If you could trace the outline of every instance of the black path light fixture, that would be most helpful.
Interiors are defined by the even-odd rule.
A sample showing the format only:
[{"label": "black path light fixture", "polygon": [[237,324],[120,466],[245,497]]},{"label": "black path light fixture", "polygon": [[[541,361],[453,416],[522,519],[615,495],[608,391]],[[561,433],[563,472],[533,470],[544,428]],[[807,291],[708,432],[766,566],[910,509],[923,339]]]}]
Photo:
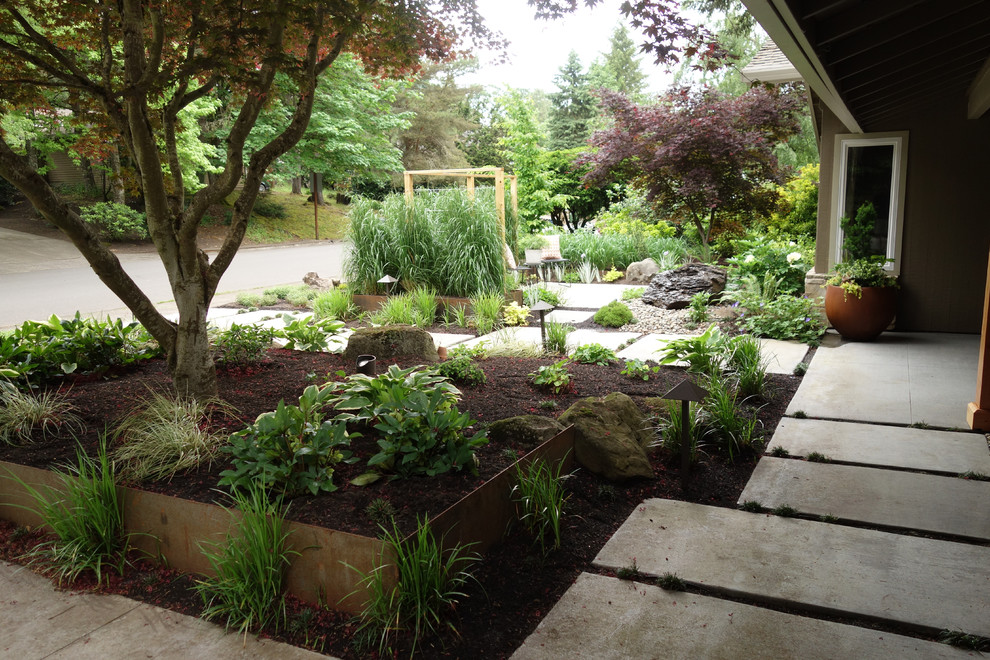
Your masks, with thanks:
[{"label": "black path light fixture", "polygon": [[690,423],[689,419],[691,402],[701,402],[707,397],[708,391],[695,384],[690,379],[686,378],[661,397],[662,399],[675,400],[681,401],[681,413],[680,418],[681,422],[680,435],[681,459],[681,490],[686,489],[690,468],[691,454]]},{"label": "black path light fixture", "polygon": [[555,307],[542,300],[538,300],[535,304],[530,307],[530,312],[539,312],[542,345],[545,352],[546,348],[545,313],[552,310]]},{"label": "black path light fixture", "polygon": [[386,296],[390,296],[393,292],[394,286],[399,280],[396,278],[386,274],[386,275],[377,281],[377,283],[385,285],[386,292]]}]

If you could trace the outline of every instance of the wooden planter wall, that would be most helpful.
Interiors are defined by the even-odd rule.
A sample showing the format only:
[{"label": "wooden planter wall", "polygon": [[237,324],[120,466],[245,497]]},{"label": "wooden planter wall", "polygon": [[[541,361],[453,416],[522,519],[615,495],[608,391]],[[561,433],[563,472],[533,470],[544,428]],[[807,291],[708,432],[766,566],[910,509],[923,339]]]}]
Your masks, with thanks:
[{"label": "wooden planter wall", "polygon": [[[224,541],[237,513],[216,505],[196,502],[122,486],[125,526],[135,547],[179,570],[206,575],[213,573],[207,558],[201,552],[200,545]],[[386,545],[378,539],[289,521],[291,547],[299,552],[288,572],[288,592],[310,602],[321,603],[351,613],[359,612],[367,600],[357,571],[347,568],[346,563],[366,574],[379,564]],[[484,551],[498,541],[516,516],[510,493],[515,481],[515,466],[510,466],[450,507],[431,522],[435,533],[444,537],[444,547],[475,542],[474,551]],[[41,489],[57,487],[59,482],[53,472],[0,461],[0,518],[22,525],[38,526],[42,521],[32,509],[35,505],[21,482]],[[569,428],[519,459],[523,466],[536,459],[565,462],[564,471],[569,470],[573,460],[573,429]]]}]

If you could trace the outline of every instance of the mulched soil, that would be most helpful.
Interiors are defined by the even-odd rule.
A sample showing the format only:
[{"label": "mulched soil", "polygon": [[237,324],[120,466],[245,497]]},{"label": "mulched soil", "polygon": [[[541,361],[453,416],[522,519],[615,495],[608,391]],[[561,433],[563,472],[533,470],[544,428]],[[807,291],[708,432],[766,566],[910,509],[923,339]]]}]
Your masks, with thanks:
[{"label": "mulched soil", "polygon": [[[692,471],[689,487],[682,492],[676,457],[665,456],[658,447],[651,456],[657,477],[623,484],[609,484],[580,468],[566,481],[569,497],[563,533],[563,547],[544,558],[528,537],[517,529],[486,554],[452,619],[457,631],[422,644],[422,657],[497,658],[510,656],[581,572],[595,570],[590,564],[601,547],[643,499],[658,496],[732,508],[756,464],[757,454],[743,455],[733,463],[716,454],[705,455]],[[437,514],[512,462],[525,448],[490,444],[479,452],[479,475],[452,474],[433,479],[408,479],[355,488],[347,480],[367,469],[361,464],[340,468],[334,480],[341,489],[325,496],[296,498],[289,508],[289,518],[372,536],[378,529],[364,511],[370,501],[381,496],[397,509],[400,528],[411,532],[417,514]],[[487,375],[486,385],[464,388],[460,408],[482,424],[523,413],[557,417],[578,399],[621,391],[633,398],[645,410],[684,376],[683,370],[666,368],[646,382],[621,376],[621,366],[572,365],[572,388],[558,395],[531,386],[527,375],[549,359],[492,358],[479,363]],[[264,363],[219,372],[220,396],[238,410],[237,416],[217,421],[233,432],[275,406],[280,399],[293,403],[310,381],[324,382],[340,370],[352,373],[355,367],[336,355],[272,350]],[[94,451],[100,436],[147,394],[148,389],[166,389],[171,384],[161,360],[151,360],[101,378],[79,377],[63,385],[71,402],[79,409],[87,430],[77,438],[87,451]],[[347,616],[290,598],[290,618],[285,630],[263,634],[346,658],[377,657],[355,641],[355,625]],[[190,589],[193,578],[137,561],[135,567],[101,588],[197,616],[202,604]],[[171,482],[145,486],[152,490],[201,501],[224,501],[216,490],[219,472],[226,467],[223,460],[176,476]],[[76,440],[68,437],[40,439],[25,447],[0,447],[0,460],[42,467],[65,463],[73,454]],[[767,398],[749,403],[769,437],[801,380],[794,376],[771,376]],[[0,523],[0,558],[14,560],[39,541],[39,533]],[[354,451],[368,453],[373,437],[355,441]],[[94,588],[92,578],[82,578],[72,588]],[[401,359],[388,362],[410,367],[411,361]]]}]

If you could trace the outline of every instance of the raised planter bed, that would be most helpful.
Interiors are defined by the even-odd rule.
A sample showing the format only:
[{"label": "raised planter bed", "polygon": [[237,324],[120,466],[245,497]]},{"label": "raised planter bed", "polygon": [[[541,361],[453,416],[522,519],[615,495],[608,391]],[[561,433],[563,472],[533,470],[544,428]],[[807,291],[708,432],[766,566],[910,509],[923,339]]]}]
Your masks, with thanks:
[{"label": "raised planter bed", "polygon": [[[231,514],[220,506],[187,500],[122,486],[126,531],[138,533],[131,540],[135,547],[179,570],[202,574],[212,574],[209,562],[200,550],[200,544],[223,540],[231,525]],[[288,572],[288,592],[310,602],[321,602],[347,612],[358,612],[366,601],[359,589],[359,575],[343,564],[348,564],[365,573],[373,568],[386,546],[378,539],[290,521],[292,546],[299,552]],[[474,550],[484,551],[498,541],[516,515],[510,492],[515,481],[515,466],[509,466],[434,518],[431,524],[437,534],[444,535],[444,545],[475,543]],[[36,487],[56,486],[56,476],[47,470],[0,461],[0,518],[22,525],[40,525],[41,519],[30,508],[35,504],[18,480]],[[564,471],[571,469],[574,435],[571,427],[519,458],[523,466],[533,460],[564,461]]]},{"label": "raised planter bed", "polygon": [[[355,294],[353,297],[353,303],[363,311],[368,312],[374,312],[381,308],[388,296],[381,295]],[[466,311],[470,314],[470,299],[466,298],[442,296],[438,296],[437,300],[442,307],[466,307]],[[519,288],[506,292],[505,299],[507,303],[515,302],[522,305],[522,292]]]}]

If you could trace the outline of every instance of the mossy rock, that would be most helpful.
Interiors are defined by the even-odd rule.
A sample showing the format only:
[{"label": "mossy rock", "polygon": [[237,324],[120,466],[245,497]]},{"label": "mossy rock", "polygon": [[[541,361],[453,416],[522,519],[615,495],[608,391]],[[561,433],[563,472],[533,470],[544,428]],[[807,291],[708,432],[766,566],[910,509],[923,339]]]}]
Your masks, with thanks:
[{"label": "mossy rock", "polygon": [[523,415],[495,421],[488,428],[489,440],[496,443],[503,442],[508,443],[513,442],[527,449],[531,449],[551,439],[563,431],[565,427],[554,419],[537,415]]},{"label": "mossy rock", "polygon": [[356,330],[349,338],[343,357],[346,361],[354,361],[361,355],[374,355],[379,360],[389,359],[401,356],[414,357],[425,363],[435,363],[439,361],[438,353],[431,335],[423,329],[413,326],[396,325],[390,326],[363,328]]},{"label": "mossy rock", "polygon": [[647,447],[655,440],[653,430],[646,417],[631,398],[621,393],[613,393],[603,398],[592,397],[580,400],[571,406],[558,420],[565,427],[573,424],[575,428],[575,459],[590,471],[612,481],[623,481],[638,477],[653,477],[654,473],[646,452]]}]

